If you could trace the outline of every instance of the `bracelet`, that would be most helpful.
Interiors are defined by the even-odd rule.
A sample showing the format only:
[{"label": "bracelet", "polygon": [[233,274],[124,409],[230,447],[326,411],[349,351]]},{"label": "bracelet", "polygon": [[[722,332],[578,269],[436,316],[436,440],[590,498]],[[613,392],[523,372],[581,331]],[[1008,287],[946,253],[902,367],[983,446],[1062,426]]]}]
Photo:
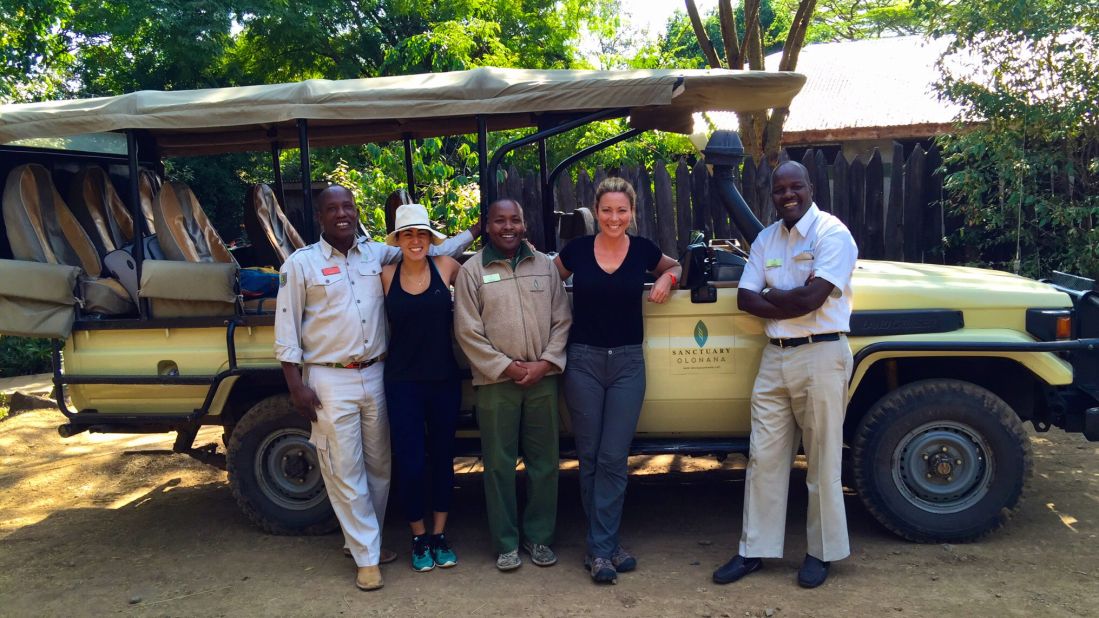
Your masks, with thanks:
[{"label": "bracelet", "polygon": [[760,292],[760,296],[764,297],[773,289],[770,287],[766,287]]},{"label": "bracelet", "polygon": [[674,273],[668,272],[663,273],[670,277],[672,282],[671,284],[672,288],[677,288],[678,281],[677,277],[673,274]]}]

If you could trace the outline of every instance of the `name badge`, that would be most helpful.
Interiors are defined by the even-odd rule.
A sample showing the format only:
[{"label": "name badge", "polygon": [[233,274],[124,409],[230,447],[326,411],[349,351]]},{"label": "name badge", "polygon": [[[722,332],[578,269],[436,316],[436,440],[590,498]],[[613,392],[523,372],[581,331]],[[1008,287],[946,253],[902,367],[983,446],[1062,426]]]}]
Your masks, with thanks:
[{"label": "name badge", "polygon": [[333,266],[327,267],[321,270],[323,276],[329,276],[338,274],[341,272],[339,266]]},{"label": "name badge", "polygon": [[483,276],[483,282],[485,284],[499,281],[502,277],[497,273],[488,274]]},{"label": "name badge", "polygon": [[778,268],[782,266],[783,262],[781,258],[774,258],[770,259],[767,259],[764,266],[768,269],[774,268]]}]

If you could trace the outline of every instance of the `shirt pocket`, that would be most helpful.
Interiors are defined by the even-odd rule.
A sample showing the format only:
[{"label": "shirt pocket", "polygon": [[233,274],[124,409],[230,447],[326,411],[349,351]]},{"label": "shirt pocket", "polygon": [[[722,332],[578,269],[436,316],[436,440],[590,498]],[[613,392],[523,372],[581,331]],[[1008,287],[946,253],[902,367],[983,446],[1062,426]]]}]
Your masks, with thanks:
[{"label": "shirt pocket", "polygon": [[306,299],[308,304],[331,302],[340,298],[346,285],[346,275],[341,269],[337,272],[330,272],[326,275],[323,270],[307,273],[306,278]]},{"label": "shirt pocket", "polygon": [[804,285],[810,276],[812,276],[815,268],[815,255],[810,251],[803,251],[794,255],[792,259],[792,274],[795,278],[794,285],[799,286]]},{"label": "shirt pocket", "polygon": [[375,261],[362,260],[358,265],[355,280],[355,285],[363,288],[357,291],[367,297],[378,296],[383,296],[384,292],[381,282],[380,275],[382,269],[380,263]]}]

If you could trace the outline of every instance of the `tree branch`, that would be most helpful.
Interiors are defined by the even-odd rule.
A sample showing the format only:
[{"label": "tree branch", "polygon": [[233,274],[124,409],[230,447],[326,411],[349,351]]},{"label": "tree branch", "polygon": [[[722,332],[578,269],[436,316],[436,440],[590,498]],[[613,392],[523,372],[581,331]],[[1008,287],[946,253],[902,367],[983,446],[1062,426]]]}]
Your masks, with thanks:
[{"label": "tree branch", "polygon": [[722,36],[725,46],[727,68],[734,69],[743,69],[743,61],[736,31],[736,21],[735,14],[732,8],[731,0],[719,0],[719,18]]},{"label": "tree branch", "polygon": [[704,28],[697,8],[695,4],[694,0],[685,0],[687,11],[697,39],[708,62],[711,68],[722,68],[720,61]]}]

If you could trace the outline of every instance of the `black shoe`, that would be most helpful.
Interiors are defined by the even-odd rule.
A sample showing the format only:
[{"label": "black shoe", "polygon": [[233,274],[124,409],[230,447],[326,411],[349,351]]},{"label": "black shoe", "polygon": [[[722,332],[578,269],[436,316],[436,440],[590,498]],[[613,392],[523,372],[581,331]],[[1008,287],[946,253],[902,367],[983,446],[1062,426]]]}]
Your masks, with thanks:
[{"label": "black shoe", "polygon": [[762,560],[758,558],[746,558],[738,554],[731,559],[726,563],[713,572],[712,578],[715,583],[722,584],[727,584],[735,582],[747,575],[762,568]]},{"label": "black shoe", "polygon": [[804,562],[798,573],[798,582],[801,587],[808,588],[814,588],[819,586],[825,582],[827,578],[830,563],[822,561],[810,555],[806,555]]}]

